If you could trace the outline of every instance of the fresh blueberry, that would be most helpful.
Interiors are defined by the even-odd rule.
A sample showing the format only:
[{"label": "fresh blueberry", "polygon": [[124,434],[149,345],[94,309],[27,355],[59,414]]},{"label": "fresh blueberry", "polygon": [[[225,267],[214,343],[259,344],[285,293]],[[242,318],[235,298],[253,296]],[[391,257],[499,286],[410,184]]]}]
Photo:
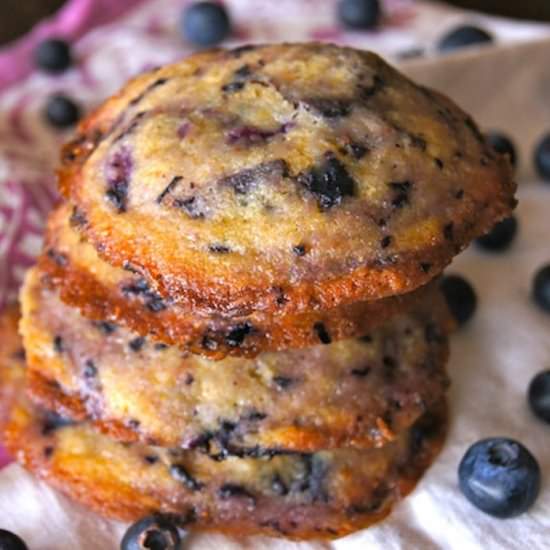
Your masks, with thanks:
[{"label": "fresh blueberry", "polygon": [[483,249],[490,251],[502,251],[508,248],[511,244],[517,232],[517,220],[514,215],[499,222],[492,228],[490,232],[476,240],[476,244]]},{"label": "fresh blueberry", "polygon": [[377,26],[381,15],[380,0],[341,0],[338,4],[338,16],[341,22],[347,27],[354,29],[371,29]]},{"label": "fresh blueberry", "polygon": [[509,137],[504,134],[500,132],[492,131],[487,134],[486,137],[488,142],[495,151],[501,154],[507,154],[513,167],[516,166],[517,156],[515,148],[513,143]]},{"label": "fresh blueberry", "polygon": [[529,386],[528,393],[528,401],[531,408],[535,415],[542,420],[550,424],[550,369],[539,373],[533,378]]},{"label": "fresh blueberry", "polygon": [[184,37],[191,43],[201,47],[207,47],[215,45],[224,40],[230,34],[230,20],[227,12],[222,5],[212,2],[195,2],[185,9],[182,18],[181,26]]},{"label": "fresh blueberry", "polygon": [[532,290],[532,294],[535,301],[542,309],[549,313],[550,313],[550,264],[547,264],[538,270],[534,278]]},{"label": "fresh blueberry", "polygon": [[474,26],[467,25],[454,28],[449,32],[439,41],[438,46],[439,51],[445,53],[451,52],[460,48],[477,44],[488,43],[493,41],[493,37],[486,31]]},{"label": "fresh blueberry", "polygon": [[445,275],[440,282],[440,287],[446,300],[448,306],[451,313],[460,326],[470,319],[475,311],[477,304],[477,297],[473,288],[467,280],[460,276],[456,275]]},{"label": "fresh blueberry", "polygon": [[81,114],[79,106],[70,98],[61,94],[50,96],[46,106],[46,117],[49,123],[58,128],[66,128],[74,125],[79,119]]},{"label": "fresh blueberry", "polygon": [[535,150],[534,159],[535,165],[537,172],[542,179],[550,182],[550,134],[547,134],[541,139],[537,145]]},{"label": "fresh blueberry", "polygon": [[488,438],[480,441],[471,446],[461,460],[458,471],[460,488],[468,500],[475,506],[490,515],[500,518],[507,518],[516,516],[526,511],[535,501],[539,493],[541,476],[539,465],[531,453],[519,442],[506,438]]},{"label": "fresh blueberry", "polygon": [[181,538],[179,534],[178,529],[169,517],[158,514],[146,517],[136,522],[128,528],[121,542],[120,550],[181,550]]},{"label": "fresh blueberry", "polygon": [[36,65],[45,71],[51,73],[59,73],[64,71],[71,65],[72,61],[71,53],[69,45],[64,41],[60,39],[50,38],[39,43],[35,50],[34,55]]},{"label": "fresh blueberry", "polygon": [[9,531],[0,528],[0,550],[27,550],[27,546],[20,537]]}]

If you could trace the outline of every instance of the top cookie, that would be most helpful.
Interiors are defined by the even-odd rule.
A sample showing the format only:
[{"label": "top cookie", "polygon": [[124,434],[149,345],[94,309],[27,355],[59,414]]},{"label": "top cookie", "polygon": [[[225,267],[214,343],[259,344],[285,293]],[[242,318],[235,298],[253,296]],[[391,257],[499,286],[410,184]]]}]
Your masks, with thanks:
[{"label": "top cookie", "polygon": [[473,238],[483,233],[513,208],[515,186],[508,163],[488,147],[472,119],[443,96],[416,85],[372,53],[317,43],[262,46],[204,52],[135,79],[80,125],[80,135],[64,149],[60,181],[62,191],[78,208],[75,219],[106,261],[135,270],[153,282],[160,294],[198,310],[242,314],[252,311],[303,311],[408,292],[432,278]]}]

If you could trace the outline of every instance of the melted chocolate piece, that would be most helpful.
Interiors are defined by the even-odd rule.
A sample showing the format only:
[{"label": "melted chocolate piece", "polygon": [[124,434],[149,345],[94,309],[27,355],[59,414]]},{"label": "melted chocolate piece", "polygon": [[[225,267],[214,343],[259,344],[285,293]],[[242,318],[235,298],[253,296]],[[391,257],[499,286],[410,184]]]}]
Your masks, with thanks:
[{"label": "melted chocolate piece", "polygon": [[330,152],[325,155],[325,160],[320,164],[309,169],[301,173],[297,176],[297,182],[304,187],[316,197],[320,208],[325,210],[341,203],[344,197],[355,195],[356,184],[347,171],[345,166]]}]

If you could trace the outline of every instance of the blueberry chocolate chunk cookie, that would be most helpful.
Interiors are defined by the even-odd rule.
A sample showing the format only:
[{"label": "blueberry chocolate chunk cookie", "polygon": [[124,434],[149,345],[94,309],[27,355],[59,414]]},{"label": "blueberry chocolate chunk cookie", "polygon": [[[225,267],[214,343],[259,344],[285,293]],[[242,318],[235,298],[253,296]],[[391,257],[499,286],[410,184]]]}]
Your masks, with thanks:
[{"label": "blueberry chocolate chunk cookie", "polygon": [[[301,348],[363,335],[399,312],[406,312],[415,304],[425,298],[425,290],[421,288],[405,295],[343,305],[328,309],[276,315],[256,311],[247,315],[227,316],[216,313],[200,314],[181,304],[162,298],[149,282],[129,264],[122,268],[113,267],[99,257],[94,247],[86,241],[75,228],[81,221],[78,211],[65,204],[51,214],[48,223],[45,251],[39,261],[40,268],[48,277],[66,303],[79,308],[83,315],[92,319],[122,324],[142,336],[149,336],[157,341],[178,345],[183,349],[215,359],[221,359],[227,355],[253,357],[263,351],[273,351],[289,348]],[[281,290],[280,302],[287,298]]]},{"label": "blueberry chocolate chunk cookie", "polygon": [[254,359],[230,358],[215,362],[140,336],[114,323],[90,321],[60,300],[57,292],[47,286],[35,267],[29,274],[21,296],[23,312],[21,328],[27,353],[30,395],[41,405],[77,420],[92,418],[105,433],[125,442],[138,440],[150,444],[196,450],[220,461],[230,456],[270,457],[287,452],[307,452],[344,447],[363,449],[387,444],[408,428],[445,393],[448,383],[445,367],[448,352],[446,311],[438,291],[433,287],[423,303],[362,337],[304,349],[262,353]]},{"label": "blueberry chocolate chunk cookie", "polygon": [[486,232],[513,209],[515,186],[508,160],[491,149],[471,118],[447,98],[410,81],[373,53],[311,42],[203,52],[135,79],[80,124],[78,137],[64,148],[60,173],[60,190],[79,208],[80,228],[104,259],[118,268],[129,264],[151,283],[162,299],[184,304],[196,311],[245,316],[253,311],[284,313],[323,310],[360,300],[371,300],[414,290],[438,274],[472,239]]}]

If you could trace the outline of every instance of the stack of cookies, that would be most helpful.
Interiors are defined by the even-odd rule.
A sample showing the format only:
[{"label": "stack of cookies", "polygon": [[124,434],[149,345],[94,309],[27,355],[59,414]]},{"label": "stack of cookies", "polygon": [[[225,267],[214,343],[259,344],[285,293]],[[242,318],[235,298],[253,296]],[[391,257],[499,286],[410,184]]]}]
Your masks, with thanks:
[{"label": "stack of cookies", "polygon": [[[474,122],[445,97],[412,83],[372,53],[318,44],[243,47],[205,52],[138,77],[81,123],[77,137],[63,150],[59,180],[64,202],[49,218],[44,253],[23,287],[21,332],[26,353],[26,390],[34,405],[20,398],[6,431],[7,443],[23,464],[62,491],[106,515],[129,521],[154,513],[168,514],[182,525],[243,535],[258,533],[299,539],[338,537],[378,521],[413,487],[439,450],[444,436],[448,317],[435,279],[456,253],[512,211],[514,187],[508,162],[489,149]],[[5,323],[3,336],[17,348],[12,324]],[[4,363],[24,362],[21,354],[11,353]]]}]

